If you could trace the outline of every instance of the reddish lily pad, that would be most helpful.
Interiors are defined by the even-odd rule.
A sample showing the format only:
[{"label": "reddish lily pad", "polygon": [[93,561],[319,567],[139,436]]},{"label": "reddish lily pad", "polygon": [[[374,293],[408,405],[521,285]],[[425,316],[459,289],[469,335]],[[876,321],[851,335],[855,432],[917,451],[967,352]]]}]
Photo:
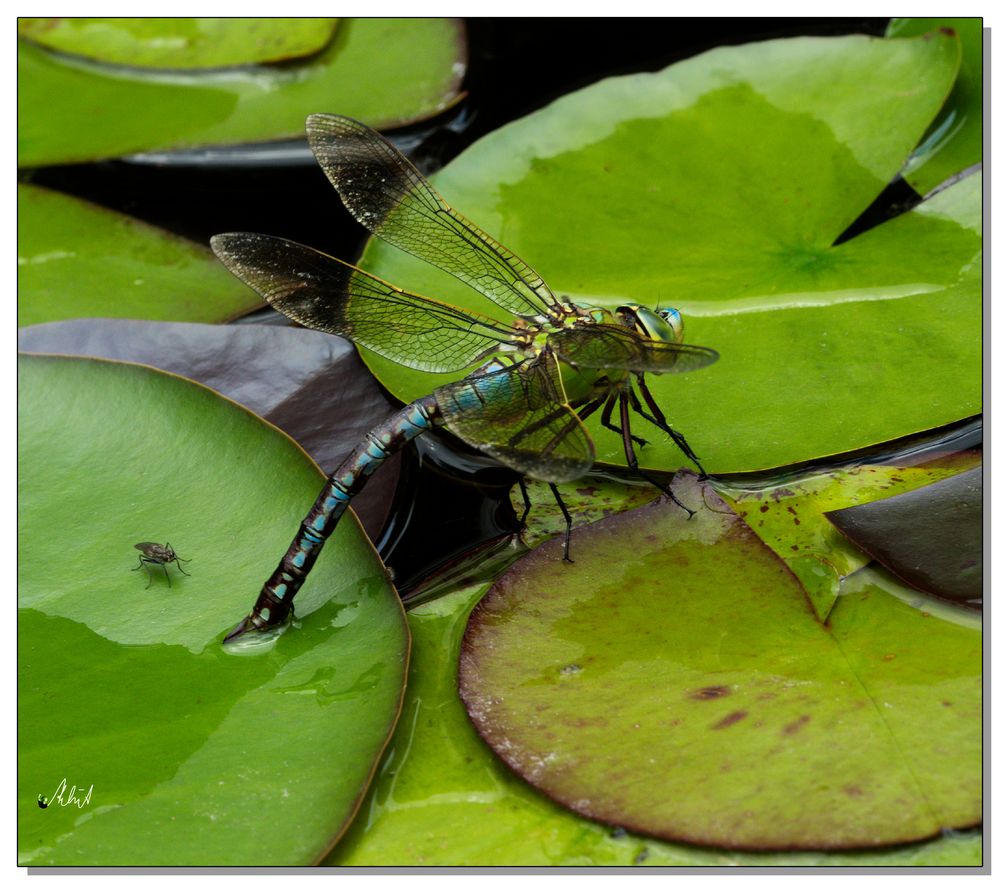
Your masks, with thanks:
[{"label": "reddish lily pad", "polygon": [[983,591],[983,471],[980,467],[924,487],[890,498],[826,513],[826,517],[845,536],[909,585],[954,601],[981,603]]},{"label": "reddish lily pad", "polygon": [[[980,699],[981,643],[978,618],[914,606],[862,577],[834,610],[828,630],[818,621],[796,577],[711,490],[688,474],[677,477],[671,489],[688,503],[705,495],[693,518],[663,501],[583,528],[574,536],[575,567],[563,563],[558,539],[544,544],[510,570],[481,601],[470,618],[460,663],[460,691],[476,729],[515,773],[580,814],[655,837],[752,850],[858,848],[922,840],[947,829],[974,825],[981,817]],[[927,763],[930,755],[947,751],[948,765]]]},{"label": "reddish lily pad", "polygon": [[[237,402],[279,427],[295,439],[327,474],[337,467],[349,452],[365,438],[365,434],[395,410],[362,363],[353,346],[341,338],[312,330],[249,324],[225,326],[122,320],[83,319],[32,326],[18,331],[18,349],[24,352],[92,356],[147,364],[201,382]],[[387,515],[400,468],[396,454],[376,472],[351,504],[370,537],[377,537]]]}]

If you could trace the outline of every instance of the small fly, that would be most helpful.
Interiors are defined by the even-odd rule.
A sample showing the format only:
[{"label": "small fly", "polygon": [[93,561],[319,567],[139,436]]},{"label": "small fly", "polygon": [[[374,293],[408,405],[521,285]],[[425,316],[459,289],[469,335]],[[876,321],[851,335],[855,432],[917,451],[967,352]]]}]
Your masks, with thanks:
[{"label": "small fly", "polygon": [[181,566],[180,562],[189,562],[190,560],[183,559],[178,556],[169,543],[163,545],[153,542],[140,542],[133,546],[140,551],[139,560],[139,565],[131,570],[135,571],[145,567],[150,578],[146,588],[148,589],[152,581],[152,572],[148,569],[149,564],[159,564],[163,569],[168,582],[168,587],[172,586],[166,565],[172,562],[176,564],[179,571],[184,574],[190,576]]}]

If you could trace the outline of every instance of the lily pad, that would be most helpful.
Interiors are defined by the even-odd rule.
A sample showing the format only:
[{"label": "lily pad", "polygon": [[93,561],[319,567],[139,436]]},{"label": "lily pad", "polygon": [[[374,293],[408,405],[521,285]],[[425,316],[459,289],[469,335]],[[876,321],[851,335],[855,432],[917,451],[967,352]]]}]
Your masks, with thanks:
[{"label": "lily pad", "polygon": [[139,152],[303,137],[304,117],[321,109],[335,110],[379,127],[402,125],[432,116],[456,101],[465,68],[465,37],[461,25],[452,19],[342,19],[328,48],[302,62],[243,71],[158,73],[119,70],[54,54],[26,40],[18,43],[18,165],[31,166],[81,162]]},{"label": "lily pad", "polygon": [[[730,848],[767,850],[859,848],[915,841],[977,823],[981,816],[980,694],[981,638],[978,617],[915,607],[862,577],[832,612],[829,630],[821,626],[792,572],[710,490],[687,473],[674,481],[672,491],[686,501],[705,496],[692,520],[676,506],[658,503],[580,529],[574,538],[576,567],[564,564],[558,540],[543,545],[508,571],[472,613],[464,641],[459,676],[461,694],[477,731],[515,773],[579,814],[646,835]],[[929,762],[947,746],[948,765]]]},{"label": "lily pad", "polygon": [[[850,851],[777,853],[716,850],[640,837],[581,817],[557,805],[513,775],[477,736],[456,693],[455,674],[462,635],[469,613],[489,587],[481,585],[413,609],[407,613],[414,641],[407,695],[399,726],[355,822],[324,864],[354,866],[860,866],[974,866],[982,864],[981,836],[975,831],[955,832],[912,846]],[[461,836],[473,830],[476,837]]]},{"label": "lily pad", "polygon": [[982,161],[983,111],[983,22],[981,18],[903,18],[892,21],[887,30],[888,37],[913,37],[945,27],[957,33],[961,46],[961,66],[953,89],[946,103],[930,126],[929,133],[908,161],[903,171],[904,177],[919,193],[926,194],[950,177]]},{"label": "lily pad", "polygon": [[953,601],[981,603],[983,592],[983,499],[982,466],[898,496],[826,513],[827,518],[850,540],[886,567],[907,584]]},{"label": "lily pad", "polygon": [[337,20],[329,18],[265,19],[255,18],[19,18],[18,34],[51,49],[77,55],[101,62],[139,67],[178,69],[212,68],[263,63],[310,55],[322,49],[332,37]]},{"label": "lily pad", "polygon": [[90,316],[117,317],[140,319],[187,319],[192,321],[221,322],[260,306],[260,300],[221,266],[207,248],[107,209],[43,188],[18,184],[18,325]]},{"label": "lily pad", "polygon": [[[364,440],[365,434],[395,411],[346,339],[311,330],[248,324],[224,326],[121,320],[84,319],[34,325],[18,331],[18,349],[24,352],[92,356],[147,364],[201,382],[256,413],[294,438],[327,474],[333,471],[353,448]],[[385,520],[399,473],[398,455],[392,455],[350,504],[370,537],[377,537]]]},{"label": "lily pad", "polygon": [[[755,471],[837,454],[961,419],[980,410],[981,236],[973,219],[981,213],[981,176],[967,179],[911,212],[838,245],[833,245],[897,172],[950,91],[958,64],[957,40],[939,31],[927,39],[836,38],[780,40],[714,50],[656,73],[609,79],[571,95],[482,139],[443,170],[434,182],[447,200],[531,264],[557,292],[585,303],[609,306],[628,301],[675,305],[687,314],[686,340],[718,349],[721,360],[705,370],[651,379],[653,393],[711,473]],[[362,261],[367,270],[408,289],[501,316],[500,312],[452,277],[374,240]],[[415,373],[367,352],[364,359],[396,396],[411,400],[450,378]],[[657,441],[642,450],[643,465],[670,472],[685,464],[682,454],[669,442]],[[624,465],[620,437],[598,426],[590,420],[600,461]]]},{"label": "lily pad", "polygon": [[[19,360],[19,585],[18,590],[19,862],[26,865],[256,865],[309,863],[325,853],[350,821],[395,723],[405,681],[409,639],[401,608],[381,565],[352,516],[346,517],[309,579],[294,625],[272,641],[239,653],[222,647],[221,638],[247,609],[322,483],[321,475],[290,439],[205,388],[149,368],[85,359],[25,356]],[[133,543],[168,542],[189,562],[167,582],[162,571],[132,573],[138,556]],[[83,807],[59,803],[59,785],[63,780],[91,798]]]}]

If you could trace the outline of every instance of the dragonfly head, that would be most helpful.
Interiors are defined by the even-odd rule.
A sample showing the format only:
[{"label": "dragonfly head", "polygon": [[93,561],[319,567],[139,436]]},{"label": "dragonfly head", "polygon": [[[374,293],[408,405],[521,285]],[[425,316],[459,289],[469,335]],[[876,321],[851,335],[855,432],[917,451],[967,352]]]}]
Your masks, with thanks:
[{"label": "dragonfly head", "polygon": [[629,303],[621,306],[617,309],[618,316],[625,324],[653,340],[677,343],[681,343],[683,339],[683,322],[680,312],[674,308],[661,308],[654,310],[642,305]]}]

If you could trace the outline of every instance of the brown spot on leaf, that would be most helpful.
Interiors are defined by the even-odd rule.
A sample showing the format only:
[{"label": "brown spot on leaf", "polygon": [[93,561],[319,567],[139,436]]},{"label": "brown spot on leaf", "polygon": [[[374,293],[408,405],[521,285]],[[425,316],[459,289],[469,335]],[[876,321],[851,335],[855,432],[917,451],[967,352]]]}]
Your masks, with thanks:
[{"label": "brown spot on leaf", "polygon": [[712,730],[719,730],[727,728],[736,723],[746,718],[748,713],[744,710],[737,710],[727,715],[712,726]]},{"label": "brown spot on leaf", "polygon": [[802,715],[795,721],[785,726],[783,730],[784,734],[789,736],[794,734],[797,732],[811,720],[811,716],[807,715]]},{"label": "brown spot on leaf", "polygon": [[896,658],[896,654],[891,653],[883,655],[883,660],[888,662],[893,660]]},{"label": "brown spot on leaf", "polygon": [[759,695],[758,698],[760,700],[765,700],[774,699],[777,695],[773,692],[766,692]]},{"label": "brown spot on leaf", "polygon": [[701,688],[690,693],[689,698],[697,700],[712,700],[727,696],[731,694],[731,689],[723,685],[715,685]]},{"label": "brown spot on leaf", "polygon": [[943,706],[950,707],[954,704],[951,701],[947,700],[942,700],[941,702]]},{"label": "brown spot on leaf", "polygon": [[769,505],[763,503],[760,507],[760,512],[767,512],[769,509]]},{"label": "brown spot on leaf", "polygon": [[845,793],[853,797],[858,797],[864,794],[863,790],[860,786],[854,785],[848,785],[843,788],[843,790]]},{"label": "brown spot on leaf", "polygon": [[943,26],[938,29],[942,34],[946,36],[953,37],[956,35],[956,31],[951,27],[947,26]]}]

